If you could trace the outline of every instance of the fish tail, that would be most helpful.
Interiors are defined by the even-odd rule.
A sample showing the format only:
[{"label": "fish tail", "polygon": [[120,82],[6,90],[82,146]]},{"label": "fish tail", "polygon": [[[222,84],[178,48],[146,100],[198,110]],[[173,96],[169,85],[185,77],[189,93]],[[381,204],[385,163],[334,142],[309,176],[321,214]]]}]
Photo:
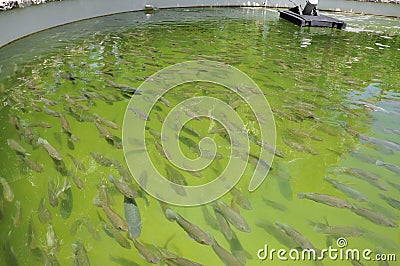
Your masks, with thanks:
[{"label": "fish tail", "polygon": [[383,166],[384,164],[384,162],[379,160],[378,161],[377,159],[375,164],[378,166]]},{"label": "fish tail", "polygon": [[167,218],[171,220],[175,220],[177,219],[177,215],[170,209],[168,209],[170,208],[166,209],[165,213]]},{"label": "fish tail", "polygon": [[306,198],[306,194],[304,193],[298,193],[297,197],[298,195],[298,199],[301,199]]}]

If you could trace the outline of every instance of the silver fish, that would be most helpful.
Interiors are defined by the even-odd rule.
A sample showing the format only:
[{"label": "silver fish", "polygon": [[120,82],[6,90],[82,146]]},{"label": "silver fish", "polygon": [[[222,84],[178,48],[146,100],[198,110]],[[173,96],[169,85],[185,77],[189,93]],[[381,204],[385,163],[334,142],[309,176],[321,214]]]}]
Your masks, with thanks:
[{"label": "silver fish", "polygon": [[132,240],[135,247],[138,251],[141,256],[148,262],[154,264],[159,264],[160,262],[158,257],[152,252],[135,239],[130,239]]},{"label": "silver fish", "polygon": [[316,202],[325,204],[333,207],[344,208],[352,208],[352,207],[351,203],[344,199],[329,195],[310,192],[311,193],[299,193],[298,196],[299,199],[307,198]]},{"label": "silver fish", "polygon": [[228,222],[222,214],[218,211],[214,209],[214,211],[217,221],[219,225],[219,229],[223,234],[227,240],[231,240],[232,238],[232,231]]},{"label": "silver fish", "polygon": [[180,227],[186,231],[189,236],[197,242],[204,245],[210,245],[212,244],[212,240],[210,236],[202,230],[196,225],[188,221],[184,218],[178,214],[174,213],[171,209],[166,209],[166,214],[167,218],[176,221]]},{"label": "silver fish", "polygon": [[49,143],[47,140],[40,137],[38,139],[38,144],[43,146],[46,150],[50,156],[51,157],[56,160],[61,161],[63,158],[61,154],[51,145]]},{"label": "silver fish", "polygon": [[237,212],[230,207],[224,202],[220,201],[218,201],[212,205],[213,207],[214,208],[222,214],[224,215],[224,216],[229,222],[231,224],[239,230],[245,232],[249,233],[251,231],[249,226],[243,217]]},{"label": "silver fish", "polygon": [[145,121],[150,121],[150,120],[149,116],[138,109],[133,107],[128,107],[128,110],[130,110],[134,113],[141,119]]},{"label": "silver fish", "polygon": [[230,190],[231,195],[232,194],[235,201],[238,205],[244,209],[248,210],[252,210],[251,202],[248,199],[242,192],[234,187]]},{"label": "silver fish", "polygon": [[110,237],[114,238],[117,243],[122,247],[128,249],[132,248],[131,247],[131,245],[129,241],[122,235],[120,231],[113,226],[108,224],[104,221],[101,221],[101,225],[103,229]]},{"label": "silver fish", "polygon": [[378,224],[390,227],[398,227],[398,225],[393,221],[391,219],[380,213],[360,206],[354,205],[352,211],[358,215],[363,217],[377,224]]},{"label": "silver fish", "polygon": [[384,200],[391,206],[396,209],[400,210],[400,201],[396,199],[386,196],[382,194],[380,194],[380,197]]},{"label": "silver fish", "polygon": [[336,180],[329,178],[331,177],[326,176],[325,179],[326,181],[330,183],[337,189],[350,197],[351,197],[359,201],[366,201],[368,202],[369,200],[367,196],[361,192]]},{"label": "silver fish", "polygon": [[116,180],[110,173],[109,177],[109,181],[113,183],[114,185],[118,190],[118,191],[126,197],[132,199],[134,199],[138,197],[138,193],[135,191],[127,184],[122,181]]},{"label": "silver fish", "polygon": [[10,148],[18,153],[22,154],[23,155],[28,155],[29,157],[30,153],[29,153],[16,141],[12,139],[7,139],[7,143]]},{"label": "silver fish", "polygon": [[14,193],[6,179],[2,177],[0,177],[0,182],[3,188],[3,196],[6,201],[11,202],[14,200]]},{"label": "silver fish", "polygon": [[202,264],[195,262],[185,258],[179,256],[173,253],[168,250],[164,249],[160,249],[161,256],[163,257],[167,264],[167,265],[184,266],[202,266]]},{"label": "silver fish", "polygon": [[212,245],[211,245],[214,251],[221,260],[226,266],[242,266],[245,265],[241,263],[235,256],[225,249],[219,245],[215,239],[212,239]]},{"label": "silver fish", "polygon": [[285,224],[283,224],[277,221],[276,224],[277,227],[282,230],[292,239],[303,249],[315,250],[315,249],[312,243],[304,236],[299,232],[289,225]]},{"label": "silver fish", "polygon": [[98,206],[102,207],[103,210],[110,222],[118,229],[122,231],[128,231],[128,225],[126,221],[117,213],[113,210],[107,205],[103,202],[99,200],[98,200],[94,203]]},{"label": "silver fish", "polygon": [[400,167],[395,165],[389,164],[379,160],[376,160],[375,164],[378,166],[383,166],[387,169],[395,173],[400,174]]}]

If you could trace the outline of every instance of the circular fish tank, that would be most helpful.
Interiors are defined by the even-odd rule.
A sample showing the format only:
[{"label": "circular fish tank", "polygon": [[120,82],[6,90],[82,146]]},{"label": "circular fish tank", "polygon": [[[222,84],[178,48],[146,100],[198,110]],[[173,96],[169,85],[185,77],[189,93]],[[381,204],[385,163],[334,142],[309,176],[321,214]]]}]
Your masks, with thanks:
[{"label": "circular fish tank", "polygon": [[[1,149],[0,172],[0,260],[3,265],[250,265],[274,264],[281,265],[396,265],[400,255],[400,91],[399,86],[400,36],[399,19],[379,16],[335,13],[327,14],[347,22],[346,30],[319,28],[300,28],[280,18],[276,10],[261,8],[192,8],[188,9],[167,9],[151,13],[131,12],[84,20],[39,32],[0,48],[0,137]],[[236,69],[255,82],[261,93],[233,79],[224,78],[234,89],[201,78],[177,85],[165,92],[160,87],[146,88],[141,84],[154,80],[157,72],[187,61],[198,62],[215,62],[219,69]],[[232,172],[240,172],[240,180],[229,184],[222,196],[194,206],[180,206],[158,195],[157,191],[167,190],[183,198],[191,186],[201,187],[219,177],[234,159],[245,167]],[[210,113],[218,107],[209,105],[209,113],[196,114],[196,107],[204,97],[213,98],[244,122],[239,126],[224,118],[214,120]],[[192,161],[200,157],[213,157],[203,168],[183,167],[171,162],[175,154],[164,146],[173,140],[183,155]],[[170,186],[153,184],[153,190],[148,194],[153,174],[144,167],[144,157],[149,157],[152,165]],[[266,100],[269,107],[258,113],[248,101],[251,97]],[[268,125],[271,141],[267,142],[262,133],[264,111],[272,117]],[[128,138],[125,132],[129,116],[145,124],[141,131],[133,125]],[[249,192],[249,184],[258,170],[266,179]],[[209,156],[201,148],[205,138],[214,142],[215,153]],[[167,138],[162,132],[173,121],[183,121],[181,127],[169,127],[176,132]],[[143,113],[136,101],[155,101],[150,112]],[[143,137],[143,147],[126,149],[126,145],[135,145],[135,135]],[[173,73],[180,77],[193,73],[188,67]],[[246,140],[241,142],[231,136],[230,128]],[[219,72],[212,72],[208,78],[218,78]],[[250,148],[235,151],[246,143]],[[196,69],[200,76],[210,72]],[[153,99],[145,93],[154,89]],[[203,196],[214,193],[211,187]]]}]

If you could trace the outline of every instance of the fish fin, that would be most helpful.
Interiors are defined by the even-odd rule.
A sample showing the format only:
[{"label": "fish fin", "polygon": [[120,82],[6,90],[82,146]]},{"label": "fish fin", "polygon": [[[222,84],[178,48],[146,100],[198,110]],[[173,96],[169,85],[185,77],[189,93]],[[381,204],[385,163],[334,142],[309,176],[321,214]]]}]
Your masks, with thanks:
[{"label": "fish fin", "polygon": [[115,180],[115,178],[110,174],[108,178],[108,179],[110,182],[114,182]]}]

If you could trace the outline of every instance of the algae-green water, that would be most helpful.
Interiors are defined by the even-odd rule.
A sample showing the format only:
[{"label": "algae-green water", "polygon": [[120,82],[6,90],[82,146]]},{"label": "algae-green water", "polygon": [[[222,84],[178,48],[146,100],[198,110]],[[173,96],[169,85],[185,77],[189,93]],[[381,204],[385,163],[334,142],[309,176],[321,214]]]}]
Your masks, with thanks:
[{"label": "algae-green water", "polygon": [[[138,12],[121,14],[73,23],[41,32],[17,41],[0,49],[0,93],[2,104],[0,111],[0,176],[6,179],[15,196],[11,202],[3,195],[6,191],[2,187],[0,211],[0,260],[2,265],[51,265],[49,257],[54,256],[61,265],[71,265],[75,257],[72,245],[77,241],[83,243],[92,265],[148,265],[130,241],[130,248],[123,248],[103,227],[104,223],[110,224],[102,209],[94,204],[102,185],[110,196],[110,207],[124,217],[123,196],[109,180],[110,173],[118,180],[127,168],[121,144],[121,128],[132,88],[137,88],[147,77],[168,66],[189,60],[212,60],[232,65],[245,73],[257,83],[271,106],[276,124],[276,146],[283,156],[275,156],[266,180],[255,192],[246,190],[255,165],[250,162],[241,180],[236,186],[251,202],[252,210],[239,208],[229,192],[220,199],[239,211],[250,227],[250,232],[239,231],[231,225],[242,247],[230,244],[218,228],[203,216],[205,208],[215,218],[212,206],[182,207],[168,206],[174,211],[209,234],[225,249],[250,265],[310,265],[318,262],[269,259],[261,261],[256,253],[267,244],[269,249],[301,249],[299,244],[278,227],[279,223],[289,225],[306,238],[319,250],[329,247],[338,248],[336,239],[344,236],[320,230],[326,226],[351,226],[362,230],[360,235],[346,236],[347,248],[371,249],[374,253],[397,254],[397,262],[385,262],[397,266],[400,254],[399,210],[400,175],[396,167],[400,166],[399,154],[400,106],[399,84],[400,40],[399,19],[369,16],[334,14],[349,23],[345,31],[322,28],[301,28],[279,18],[277,11],[262,9],[187,9],[165,10],[152,14]],[[138,240],[160,258],[161,263],[168,263],[159,250],[166,249],[180,256],[205,265],[224,265],[210,246],[197,243],[176,223],[166,219],[158,200],[142,192],[136,200],[142,218],[142,230]],[[147,147],[156,165],[163,174],[168,161],[155,146],[163,117],[179,102],[194,96],[212,96],[235,106],[235,110],[246,123],[247,130],[257,132],[257,125],[249,108],[227,89],[211,84],[196,82],[182,85],[164,96],[168,103],[159,102],[150,114],[148,126],[152,131],[146,132]],[[193,142],[198,143],[201,137],[213,137],[223,158],[195,176],[181,171],[191,186],[209,182],[226,166],[229,144],[219,125],[207,119],[190,121],[187,131],[181,132],[181,149],[190,159],[197,156]],[[332,195],[347,200],[354,207],[361,206],[382,214],[394,224],[388,227],[358,215],[349,208],[340,208],[297,197],[310,192]],[[363,193],[369,201],[359,201],[336,189],[325,180],[327,176]],[[53,160],[38,142],[39,137],[45,139],[62,155],[62,161]],[[356,168],[374,174],[374,180],[369,182],[345,171],[350,168]],[[42,198],[51,214],[51,220],[40,223],[38,209]],[[103,154],[113,161],[112,166],[104,166],[95,161],[91,153]],[[60,117],[46,114],[46,108],[63,115],[69,123],[68,133],[62,128]],[[11,149],[7,139],[16,140],[29,154],[22,154]],[[58,206],[49,205],[48,185],[57,192]],[[323,265],[351,265],[351,261],[331,260],[324,258]],[[117,124],[120,128],[114,129],[103,125],[94,114]],[[109,130],[112,137],[100,134],[94,121]],[[29,230],[30,224],[35,226],[36,245],[32,244]],[[50,223],[58,239],[59,247],[51,242]],[[41,166],[36,171],[26,163],[26,158]],[[380,265],[384,262],[362,260],[362,265]],[[69,154],[85,165],[83,169],[78,169]],[[74,180],[73,174],[84,183],[80,189]],[[17,214],[17,200],[21,207],[21,220]],[[130,185],[139,191],[139,187],[132,178]],[[68,195],[60,190],[69,183]],[[261,148],[253,143],[252,154]],[[37,126],[40,121],[49,125]],[[125,180],[131,176],[125,172]]]}]

